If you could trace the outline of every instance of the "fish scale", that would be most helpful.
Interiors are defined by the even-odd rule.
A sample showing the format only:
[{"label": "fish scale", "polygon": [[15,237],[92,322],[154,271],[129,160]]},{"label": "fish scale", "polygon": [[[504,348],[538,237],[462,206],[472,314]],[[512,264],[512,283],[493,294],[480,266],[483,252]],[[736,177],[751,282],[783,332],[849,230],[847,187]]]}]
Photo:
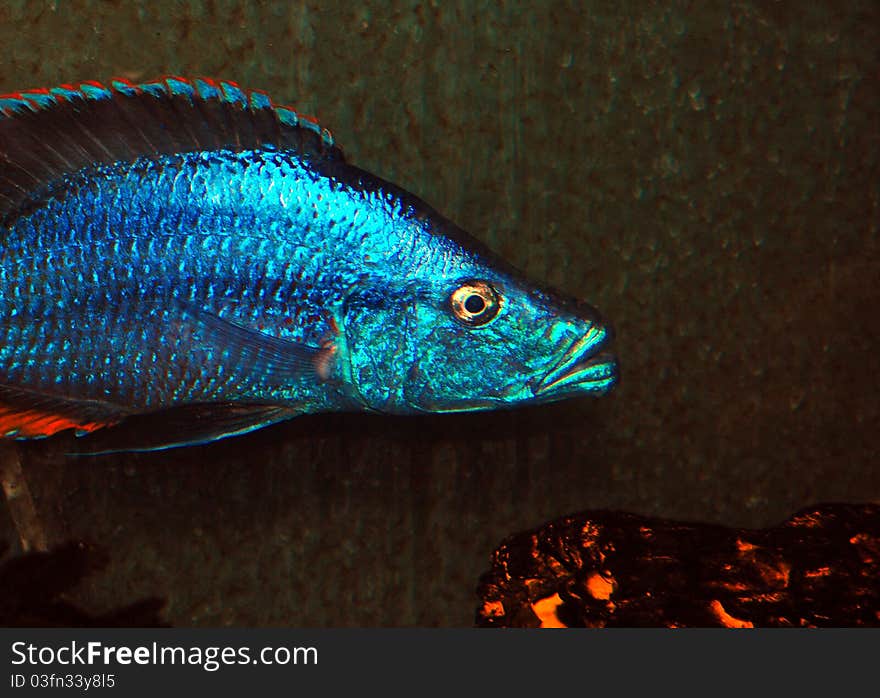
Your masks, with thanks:
[{"label": "fish scale", "polygon": [[276,106],[266,95],[223,82],[175,77],[138,85],[115,80],[110,87],[91,83],[0,97],[0,236],[0,432],[19,437],[46,436],[68,428],[89,432],[105,428],[113,450],[142,450],[203,442],[241,433],[306,412],[368,409],[398,413],[484,409],[608,391],[616,381],[616,360],[607,350],[611,334],[593,309],[536,286],[414,195],[349,164],[327,131],[289,108]]},{"label": "fish scale", "polygon": [[[182,184],[206,158],[200,153],[124,166],[87,169],[54,188],[64,193],[39,210],[20,218],[8,230],[5,243],[38,265],[17,270],[34,279],[41,293],[32,298],[94,298],[97,306],[69,316],[40,308],[44,323],[19,328],[34,333],[26,348],[33,360],[26,371],[8,374],[10,380],[32,389],[53,381],[46,365],[34,353],[35,348],[104,316],[108,319],[97,339],[81,337],[79,347],[84,356],[123,356],[125,348],[151,346],[158,335],[144,330],[171,325],[173,311],[120,332],[107,314],[117,296],[166,303],[171,295],[187,298],[200,308],[244,326],[294,341],[316,346],[330,331],[329,325],[312,321],[334,302],[331,290],[355,282],[363,270],[332,249],[348,247],[353,226],[345,226],[343,204],[333,199],[341,191],[328,186],[316,194],[314,180],[300,170],[257,153],[211,154],[211,168],[199,171],[204,189],[196,194]],[[181,400],[212,400],[238,398],[275,399],[264,382],[254,381],[246,367],[225,366],[226,384],[195,390],[199,372],[172,359],[184,352],[183,337],[177,344],[163,343],[159,361],[171,367],[164,381],[154,374],[145,382],[137,374],[146,367],[133,365],[127,380],[119,382],[117,371],[96,361],[91,364],[59,362],[55,371],[91,375],[84,397],[150,408]],[[288,289],[279,299],[279,309],[292,309],[292,325],[257,302],[266,283]],[[96,257],[115,260],[99,285],[82,275]],[[278,212],[263,194],[268,189],[300,205]],[[195,279],[220,281],[223,290],[213,299]],[[369,209],[388,205],[375,199],[362,202],[362,225],[370,219]],[[118,208],[113,216],[93,216],[110,197]],[[0,360],[15,360],[15,342],[4,340]],[[229,191],[255,192],[252,198],[241,203],[230,201]],[[333,225],[316,226],[313,221],[328,220],[325,211],[312,212],[319,206],[334,213]],[[381,244],[363,249],[381,260]],[[270,258],[260,254],[268,240],[275,246]],[[295,297],[305,279],[314,290]],[[266,275],[284,266],[286,277]],[[272,224],[280,219],[288,222],[283,230]],[[67,238],[68,231],[82,231],[81,237]],[[16,306],[0,303],[6,314]],[[178,255],[197,247],[199,254]],[[102,294],[101,289],[114,289],[111,295]],[[326,256],[313,255],[316,247]],[[411,243],[410,250],[424,248]]]}]

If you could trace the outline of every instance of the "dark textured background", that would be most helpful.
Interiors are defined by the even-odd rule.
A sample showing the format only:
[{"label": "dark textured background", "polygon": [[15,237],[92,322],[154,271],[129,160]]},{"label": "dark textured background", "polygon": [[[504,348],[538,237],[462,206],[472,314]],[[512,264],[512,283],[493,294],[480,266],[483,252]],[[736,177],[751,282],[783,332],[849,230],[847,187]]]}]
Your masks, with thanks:
[{"label": "dark textured background", "polygon": [[[158,454],[64,459],[64,440],[23,445],[22,460],[53,541],[80,538],[106,545],[114,561],[81,589],[76,601],[98,610],[154,594],[168,599],[166,618],[175,625],[466,625],[473,622],[476,582],[494,546],[506,535],[576,510],[602,508],[751,527],[776,523],[803,506],[823,501],[880,501],[880,409],[878,405],[880,272],[880,3],[866,2],[591,3],[239,2],[19,2],[0,4],[0,92],[117,75],[138,79],[169,72],[223,77],[270,92],[329,125],[352,161],[417,193],[535,277],[597,304],[616,326],[624,380],[613,396],[518,412],[408,419],[341,415],[307,418],[218,444]],[[7,514],[0,513],[0,535],[13,538]]]}]

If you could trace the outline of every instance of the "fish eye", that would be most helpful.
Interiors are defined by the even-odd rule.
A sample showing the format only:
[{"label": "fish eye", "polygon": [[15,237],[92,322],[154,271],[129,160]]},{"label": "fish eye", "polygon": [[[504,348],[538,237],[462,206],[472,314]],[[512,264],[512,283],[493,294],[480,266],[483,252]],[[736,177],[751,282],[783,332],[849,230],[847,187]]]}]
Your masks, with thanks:
[{"label": "fish eye", "polygon": [[453,291],[449,300],[452,313],[457,320],[471,327],[476,327],[484,325],[492,321],[498,315],[501,308],[501,296],[490,284],[484,281],[468,281],[463,284]]}]

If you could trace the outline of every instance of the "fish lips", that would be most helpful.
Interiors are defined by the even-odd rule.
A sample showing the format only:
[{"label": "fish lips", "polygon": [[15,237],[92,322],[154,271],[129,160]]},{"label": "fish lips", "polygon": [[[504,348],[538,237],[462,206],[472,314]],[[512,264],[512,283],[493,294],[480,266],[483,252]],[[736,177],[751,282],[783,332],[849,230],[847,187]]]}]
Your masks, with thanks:
[{"label": "fish lips", "polygon": [[609,347],[613,339],[612,330],[597,323],[592,325],[584,335],[572,342],[554,366],[540,378],[532,382],[530,386],[535,397],[541,399],[553,399],[575,393],[589,393],[602,394],[607,392],[619,381],[618,363],[616,357]]}]

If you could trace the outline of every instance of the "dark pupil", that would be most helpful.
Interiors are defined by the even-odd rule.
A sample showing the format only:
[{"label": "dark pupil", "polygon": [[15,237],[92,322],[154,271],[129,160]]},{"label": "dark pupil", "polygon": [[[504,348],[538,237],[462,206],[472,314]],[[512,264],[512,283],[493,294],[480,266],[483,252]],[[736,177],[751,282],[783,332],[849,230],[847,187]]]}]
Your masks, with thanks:
[{"label": "dark pupil", "polygon": [[470,314],[476,315],[482,312],[486,306],[484,299],[480,295],[473,294],[468,296],[464,303],[465,308]]}]

